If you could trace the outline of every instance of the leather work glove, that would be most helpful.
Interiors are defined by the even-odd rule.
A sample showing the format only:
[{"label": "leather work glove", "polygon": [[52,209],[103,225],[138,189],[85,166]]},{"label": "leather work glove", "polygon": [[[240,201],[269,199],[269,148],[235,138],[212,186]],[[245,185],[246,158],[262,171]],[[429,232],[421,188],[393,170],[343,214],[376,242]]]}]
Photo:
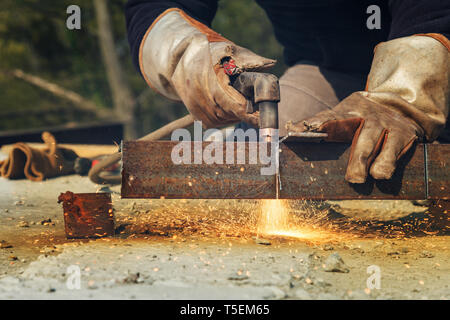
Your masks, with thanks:
[{"label": "leather work glove", "polygon": [[437,138],[444,127],[449,112],[450,40],[439,34],[423,34],[388,41],[377,46],[367,84],[367,91],[354,93],[330,110],[324,111],[309,119],[294,124],[290,123],[286,124],[287,131],[300,132],[308,131],[328,133],[327,141],[342,142],[352,142],[351,151],[345,179],[352,183],[364,183],[369,172],[374,179],[390,179],[394,173],[397,161],[419,140],[430,142]]},{"label": "leather work glove", "polygon": [[33,148],[24,143],[16,143],[10,152],[8,159],[0,162],[0,172],[2,177],[9,179],[19,179],[26,178],[33,181],[41,181],[47,178],[74,173],[74,164],[75,160],[78,156],[75,152],[69,149],[57,147],[56,141],[53,135],[48,132],[43,132],[42,139],[46,145],[46,149],[41,149]]},{"label": "leather work glove", "polygon": [[225,59],[233,59],[236,67],[233,71],[239,73],[246,71],[259,71],[264,70],[274,65],[276,61],[259,56],[249,50],[236,45],[201,23],[193,19],[180,9],[174,8],[167,10],[158,17],[146,33],[141,43],[139,59],[141,72],[149,85],[161,94],[170,99],[183,102],[191,114],[207,128],[243,121],[258,126],[258,113],[246,113],[247,99],[231,86],[229,77],[224,71],[222,63]]}]

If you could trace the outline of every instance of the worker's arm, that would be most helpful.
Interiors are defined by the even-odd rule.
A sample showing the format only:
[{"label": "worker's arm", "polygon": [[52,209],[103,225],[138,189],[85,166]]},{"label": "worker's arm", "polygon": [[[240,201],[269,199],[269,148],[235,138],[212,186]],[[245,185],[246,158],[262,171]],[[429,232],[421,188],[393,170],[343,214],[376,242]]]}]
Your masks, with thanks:
[{"label": "worker's arm", "polygon": [[344,100],[333,109],[322,112],[310,119],[294,124],[287,124],[288,131],[310,131],[327,132],[331,141],[352,141],[352,148],[346,175],[348,181],[354,183],[364,183],[369,173],[376,179],[390,179],[395,169],[397,161],[419,140],[430,142],[436,139],[444,127],[449,113],[450,43],[446,36],[450,30],[450,3],[442,1],[409,1],[398,0],[390,2],[393,20],[389,41],[379,44],[376,49],[365,91],[354,93]]},{"label": "worker's arm", "polygon": [[143,76],[149,85],[161,94],[171,99],[183,102],[194,117],[203,122],[204,127],[214,127],[243,120],[258,126],[258,119],[257,114],[246,114],[247,99],[229,85],[229,77],[224,71],[222,63],[226,58],[234,60],[237,72],[250,71],[258,71],[272,66],[275,61],[261,57],[252,52],[233,43],[211,29],[207,26],[214,16],[217,6],[217,1],[196,0],[162,1],[132,1],[127,4],[127,21],[130,41],[133,53]]}]

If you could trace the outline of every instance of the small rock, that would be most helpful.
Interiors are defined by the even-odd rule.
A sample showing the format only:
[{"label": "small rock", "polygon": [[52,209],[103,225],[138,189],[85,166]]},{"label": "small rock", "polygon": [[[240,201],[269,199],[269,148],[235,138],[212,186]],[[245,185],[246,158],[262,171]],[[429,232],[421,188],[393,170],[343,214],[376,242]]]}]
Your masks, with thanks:
[{"label": "small rock", "polygon": [[41,221],[40,220],[40,224],[46,226],[50,225],[54,225],[54,222],[53,224],[51,218],[47,218],[49,219],[45,219]]},{"label": "small rock", "polygon": [[255,237],[254,239],[257,244],[264,245],[271,245],[271,242],[265,239],[259,238],[260,237]]},{"label": "small rock", "polygon": [[420,258],[432,258],[436,256],[432,253],[428,251],[425,251],[425,250],[420,253]]},{"label": "small rock", "polygon": [[11,248],[14,247],[6,241],[5,240],[1,240],[0,243],[0,249],[4,249]]},{"label": "small rock", "polygon": [[56,289],[54,288],[50,288],[46,291],[49,293],[57,292],[56,291]]},{"label": "small rock", "polygon": [[88,289],[90,290],[94,290],[98,289],[98,287],[95,283],[95,281],[91,280],[89,281],[88,282]]},{"label": "small rock", "polygon": [[294,298],[301,300],[311,300],[311,296],[310,295],[306,290],[299,288],[294,292],[293,297]]},{"label": "small rock", "polygon": [[332,253],[326,260],[323,267],[324,267],[324,271],[329,272],[337,272],[348,273],[349,271],[348,267],[345,264],[343,260],[338,253]]},{"label": "small rock", "polygon": [[4,209],[4,212],[7,213],[9,212],[9,209]]},{"label": "small rock", "polygon": [[11,261],[16,261],[19,259],[17,258],[19,257],[15,256],[12,255],[8,257],[8,260]]},{"label": "small rock", "polygon": [[18,227],[27,228],[29,227],[29,223],[25,221],[21,221],[17,226]]},{"label": "small rock", "polygon": [[228,280],[235,281],[240,281],[249,279],[249,277],[247,275],[243,274],[234,274],[236,275],[232,275],[227,278]]},{"label": "small rock", "polygon": [[56,247],[54,246],[50,246],[52,247],[45,247],[40,250],[40,253],[48,254],[53,253],[56,251]]},{"label": "small rock", "polygon": [[129,284],[136,284],[144,282],[144,280],[140,277],[140,273],[138,272],[136,273],[129,273],[128,276],[121,280],[123,281],[120,282],[124,283]]},{"label": "small rock", "polygon": [[24,203],[24,201],[20,200],[16,201],[14,203],[15,206],[22,206]]},{"label": "small rock", "polygon": [[328,244],[326,244],[321,248],[325,251],[330,251],[334,250],[334,247]]}]

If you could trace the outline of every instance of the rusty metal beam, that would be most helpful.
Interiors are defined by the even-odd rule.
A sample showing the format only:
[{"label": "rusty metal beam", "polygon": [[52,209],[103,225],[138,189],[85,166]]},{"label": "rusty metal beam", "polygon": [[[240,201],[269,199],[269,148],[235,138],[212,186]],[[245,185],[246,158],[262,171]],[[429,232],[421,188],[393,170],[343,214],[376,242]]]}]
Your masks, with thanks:
[{"label": "rusty metal beam", "polygon": [[336,143],[319,144],[315,143],[288,143],[282,147],[282,151],[280,155],[280,169],[282,188],[280,192],[280,198],[295,199],[331,200],[348,199],[426,199],[426,193],[424,170],[424,150],[423,145],[419,145],[401,160],[391,180],[387,181],[376,181],[369,176],[365,184],[349,184],[344,179],[350,151],[349,145]]},{"label": "rusty metal beam", "polygon": [[[261,164],[224,165],[188,164],[175,165],[171,157],[172,149],[178,142],[160,141],[151,142],[139,141],[123,143],[122,198],[166,198],[177,199],[182,198],[211,199],[225,199],[244,198],[248,199],[273,198],[275,194],[275,176],[262,176],[260,172]],[[246,155],[248,155],[250,144],[246,143],[245,148]],[[202,146],[206,146],[210,143],[204,142]],[[193,156],[190,161],[194,161]],[[224,158],[226,154],[224,150]]]},{"label": "rusty metal beam", "polygon": [[428,198],[433,199],[450,199],[450,144],[445,145],[433,144],[429,144],[427,147],[427,169],[428,191]]},{"label": "rusty metal beam", "polygon": [[[349,184],[344,180],[344,176],[349,154],[349,146],[344,144],[335,144],[299,143],[281,144],[280,163],[281,190],[279,198],[294,199],[424,199],[428,197],[432,199],[448,199],[450,189],[447,162],[449,161],[450,145],[429,145],[426,151],[423,145],[419,145],[408,153],[401,161],[392,179],[388,181],[375,181],[371,178],[364,184]],[[275,176],[265,176],[260,174],[260,169],[267,166],[260,163],[247,164],[187,164],[177,165],[172,162],[171,155],[173,147],[179,143],[170,141],[141,142],[131,141],[123,144],[122,198],[167,198],[228,199],[275,199]],[[429,160],[427,171],[424,165],[425,151]],[[245,143],[246,160],[251,143]],[[203,142],[203,149],[211,143]],[[424,182],[427,172],[429,183]],[[233,143],[235,151],[239,143]],[[224,147],[224,163],[226,152]]]}]

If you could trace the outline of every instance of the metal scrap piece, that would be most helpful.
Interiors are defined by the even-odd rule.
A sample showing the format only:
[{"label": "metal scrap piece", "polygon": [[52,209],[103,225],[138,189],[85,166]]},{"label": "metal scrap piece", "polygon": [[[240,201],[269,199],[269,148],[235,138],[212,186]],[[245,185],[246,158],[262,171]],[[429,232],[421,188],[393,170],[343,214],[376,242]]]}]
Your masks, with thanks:
[{"label": "metal scrap piece", "polygon": [[98,238],[114,235],[114,216],[110,193],[87,193],[75,194],[68,191],[61,194],[58,198],[58,203],[63,202],[65,229],[66,235],[68,239],[75,238]]}]

